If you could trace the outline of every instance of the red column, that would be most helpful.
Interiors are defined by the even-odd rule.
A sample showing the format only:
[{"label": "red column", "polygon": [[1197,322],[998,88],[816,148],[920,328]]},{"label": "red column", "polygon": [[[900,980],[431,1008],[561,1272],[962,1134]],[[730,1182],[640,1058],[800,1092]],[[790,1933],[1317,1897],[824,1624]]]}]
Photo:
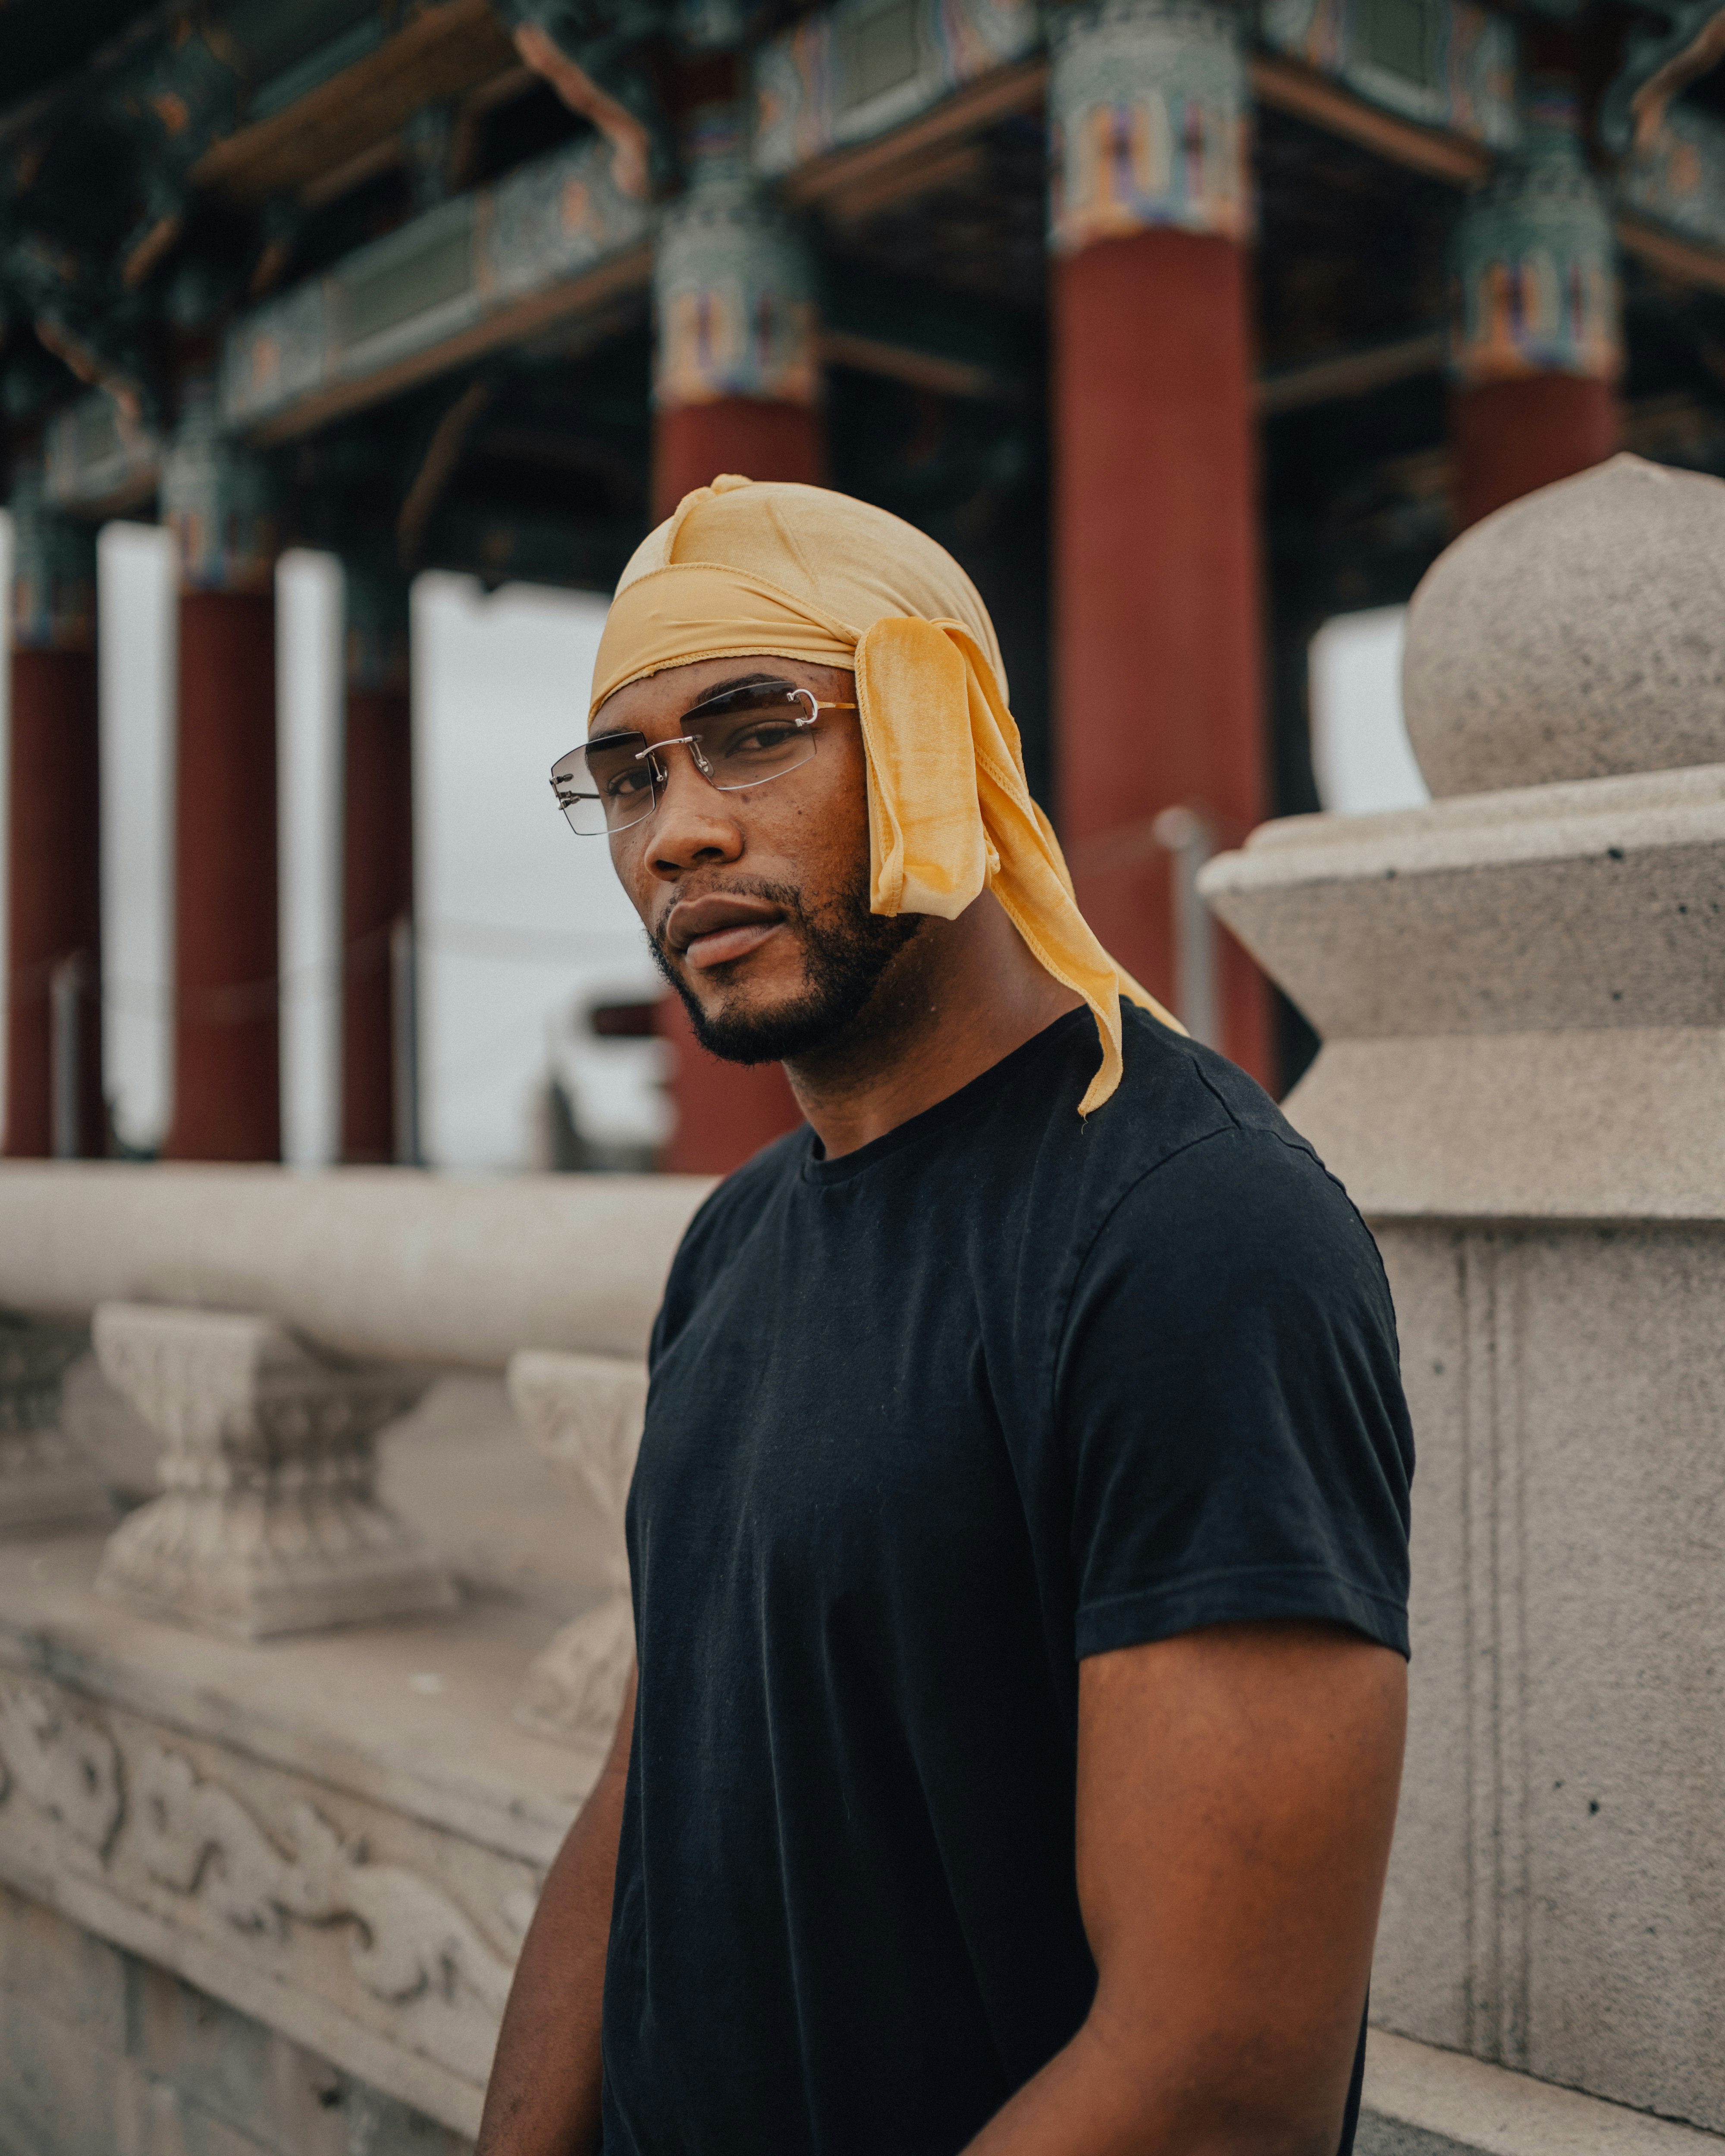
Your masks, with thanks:
[{"label": "red column", "polygon": [[1463,528],[1520,496],[1603,461],[1617,448],[1622,344],[1617,256],[1609,207],[1587,162],[1574,83],[1558,74],[1531,76],[1524,102],[1521,142],[1488,186],[1470,198],[1458,222],[1454,248],[1451,431],[1457,524]]},{"label": "red column", "polygon": [[[106,1152],[101,1065],[100,931],[98,714],[93,532],[47,512],[41,501],[39,475],[22,473],[13,498],[13,543],[8,778],[5,1155],[42,1158],[66,1147],[85,1158]],[[56,977],[63,1047],[75,1056],[69,1094],[56,1126]]]},{"label": "red column", "polygon": [[[662,223],[655,277],[656,334],[654,498],[656,515],[669,516],[683,495],[726,471],[756,479],[820,483],[825,475],[812,266],[799,236],[759,190],[750,187],[736,112],[721,105],[696,112],[689,131],[690,187]],[[674,1045],[670,1092],[677,1119],[663,1162],[672,1171],[724,1174],[801,1119],[780,1065],[742,1066],[712,1058],[696,1046],[680,1004],[669,994],[661,1006],[660,1030]]]},{"label": "red column", "polygon": [[413,758],[407,583],[350,563],[347,572],[342,865],[343,988],[341,1050],[341,1158],[351,1164],[391,1163],[398,1158],[391,932],[413,907]]},{"label": "red column", "polygon": [[[671,1045],[670,1094],[676,1120],[662,1157],[664,1168],[675,1173],[725,1174],[802,1120],[781,1065],[744,1066],[713,1058],[696,1045],[680,999],[668,993],[661,1001],[660,1030]],[[730,397],[705,403],[658,409],[655,429],[655,512],[668,516],[683,495],[728,470],[751,477],[819,483],[825,475],[819,412],[806,404]]]},{"label": "red column", "polygon": [[1465,528],[1513,500],[1605,460],[1618,447],[1620,415],[1615,386],[1609,380],[1543,372],[1519,379],[1490,382],[1455,393],[1451,412],[1451,444],[1455,463],[1455,512],[1458,527]]},{"label": "red column", "polygon": [[[1266,811],[1261,619],[1246,259],[1234,239],[1163,228],[1094,241],[1056,262],[1053,287],[1057,808],[1081,906],[1106,947],[1157,996],[1177,1003],[1173,874],[1152,831],[1159,812],[1179,805],[1200,811],[1223,845],[1237,844]],[[1261,976],[1238,945],[1218,930],[1214,946],[1221,1048],[1266,1084],[1273,1075],[1268,997]]]},{"label": "red column", "polygon": [[280,1157],[275,604],[273,595],[212,591],[182,592],[179,605],[174,970],[174,1090],[172,1122],[163,1156],[178,1160],[268,1161]]},{"label": "red column", "polygon": [[1158,842],[1156,819],[1170,808],[1194,811],[1218,846],[1238,844],[1266,812],[1267,750],[1246,240],[1250,237],[1250,107],[1240,21],[1230,8],[1189,9],[1168,0],[1127,0],[1103,12],[1056,10],[1050,67],[1056,808],[1081,909],[1125,969],[1172,1007],[1211,1005],[1217,1045],[1266,1083],[1272,1078],[1269,992],[1255,967],[1221,930],[1189,940],[1185,963],[1215,978],[1181,979],[1176,880],[1191,870]]},{"label": "red column", "polygon": [[174,1104],[165,1158],[182,1160],[273,1161],[280,1156],[275,692],[275,533],[265,472],[216,433],[212,399],[194,392],[164,466],[162,501],[179,554],[174,968]]},{"label": "red column", "polygon": [[684,495],[724,472],[737,472],[752,479],[789,480],[814,485],[824,484],[826,470],[821,413],[809,404],[732,396],[702,403],[660,408],[655,417],[654,515],[661,520],[671,514]]}]

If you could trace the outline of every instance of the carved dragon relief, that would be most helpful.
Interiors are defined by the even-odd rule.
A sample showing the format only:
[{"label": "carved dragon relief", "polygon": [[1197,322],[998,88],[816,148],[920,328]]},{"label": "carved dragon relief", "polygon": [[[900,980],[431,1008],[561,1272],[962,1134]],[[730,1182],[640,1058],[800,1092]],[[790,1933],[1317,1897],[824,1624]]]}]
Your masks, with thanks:
[{"label": "carved dragon relief", "polygon": [[52,1693],[27,1686],[0,1696],[0,1805],[5,1803],[16,1786],[41,1813],[63,1825],[74,1840],[100,1860],[107,1856],[125,1810],[121,1755],[110,1736],[90,1718],[66,1712]]},{"label": "carved dragon relief", "polygon": [[137,1760],[132,1835],[143,1868],[157,1884],[194,1897],[242,1933],[283,1934],[291,1920],[314,1925],[349,1924],[349,1958],[362,1984],[376,1997],[398,2005],[431,1993],[452,2003],[468,1992],[494,2016],[501,2015],[512,1964],[490,1945],[471,1919],[440,1890],[410,1871],[370,1861],[363,1839],[347,1840],[317,1810],[302,1800],[289,1812],[285,1848],[225,1789],[200,1779],[185,1755],[153,1744]]},{"label": "carved dragon relief", "polygon": [[186,1753],[156,1741],[141,1742],[129,1755],[93,1717],[71,1712],[49,1688],[27,1683],[0,1692],[0,1820],[18,1793],[78,1845],[85,1870],[94,1856],[114,1892],[125,1895],[122,1857],[131,1857],[151,1882],[178,1896],[242,1941],[285,1943],[295,1925],[346,1929],[348,1960],[360,1984],[376,1999],[397,2010],[424,2001],[475,2010],[489,2033],[501,2016],[526,1915],[525,1897],[511,1897],[501,1912],[500,1931],[511,1935],[506,1952],[441,1887],[414,1871],[372,1860],[363,1837],[346,1837],[316,1807],[302,1799],[291,1804],[279,1830],[218,1783],[203,1778]]}]

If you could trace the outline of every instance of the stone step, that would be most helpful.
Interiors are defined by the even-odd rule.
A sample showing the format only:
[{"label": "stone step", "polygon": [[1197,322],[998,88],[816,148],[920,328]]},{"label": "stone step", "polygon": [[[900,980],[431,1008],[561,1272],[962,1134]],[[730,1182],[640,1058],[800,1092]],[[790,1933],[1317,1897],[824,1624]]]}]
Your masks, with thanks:
[{"label": "stone step", "polygon": [[1722,2156],[1725,2138],[1536,2080],[1527,2076],[1374,2029],[1369,2036],[1363,2103],[1355,2156]]}]

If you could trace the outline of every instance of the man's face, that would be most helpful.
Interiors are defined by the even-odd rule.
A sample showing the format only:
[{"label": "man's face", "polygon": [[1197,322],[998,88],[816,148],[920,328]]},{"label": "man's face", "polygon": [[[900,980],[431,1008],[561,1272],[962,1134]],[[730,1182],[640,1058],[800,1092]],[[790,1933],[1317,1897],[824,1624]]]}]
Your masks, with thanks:
[{"label": "man's face", "polygon": [[[654,816],[609,838],[614,864],[647,929],[658,967],[684,1003],[702,1047],[743,1064],[797,1058],[834,1039],[860,1014],[892,958],[916,931],[920,916],[882,917],[870,911],[865,767],[858,714],[847,708],[819,712],[813,758],[768,783],[738,791],[719,791],[702,776],[683,745],[665,749],[660,761],[667,775]],[[675,741],[691,706],[741,681],[773,678],[809,690],[820,703],[855,704],[854,676],[838,669],[772,658],[727,658],[670,669],[616,692],[593,718],[593,734],[636,729],[651,743]]]}]

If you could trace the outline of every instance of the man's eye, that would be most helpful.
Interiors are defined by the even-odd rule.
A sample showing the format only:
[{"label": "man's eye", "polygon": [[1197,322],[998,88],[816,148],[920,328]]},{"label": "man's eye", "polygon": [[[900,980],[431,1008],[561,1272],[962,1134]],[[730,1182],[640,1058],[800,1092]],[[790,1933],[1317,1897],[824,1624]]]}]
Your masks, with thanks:
[{"label": "man's eye", "polygon": [[797,730],[793,725],[776,721],[760,723],[746,730],[730,742],[727,754],[757,754],[776,752],[794,737]]},{"label": "man's eye", "polygon": [[608,797],[614,799],[624,800],[634,798],[650,783],[650,777],[644,765],[624,769],[606,783],[605,791]]}]

